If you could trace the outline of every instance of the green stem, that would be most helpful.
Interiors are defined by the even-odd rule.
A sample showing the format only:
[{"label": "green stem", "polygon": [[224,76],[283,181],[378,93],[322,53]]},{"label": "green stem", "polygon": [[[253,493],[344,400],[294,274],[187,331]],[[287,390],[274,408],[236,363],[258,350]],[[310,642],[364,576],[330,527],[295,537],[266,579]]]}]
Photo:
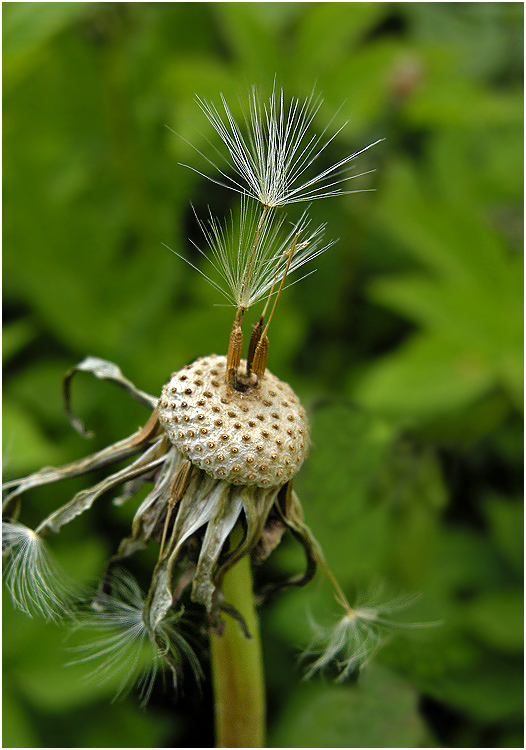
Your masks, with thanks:
[{"label": "green stem", "polygon": [[211,634],[212,675],[215,701],[216,747],[264,747],[265,703],[264,682],[258,619],[255,610],[249,554],[245,555],[224,577],[222,588],[225,600],[236,608],[243,617],[251,637],[247,638],[243,633],[239,623],[229,616],[225,616],[224,629],[221,635]]}]

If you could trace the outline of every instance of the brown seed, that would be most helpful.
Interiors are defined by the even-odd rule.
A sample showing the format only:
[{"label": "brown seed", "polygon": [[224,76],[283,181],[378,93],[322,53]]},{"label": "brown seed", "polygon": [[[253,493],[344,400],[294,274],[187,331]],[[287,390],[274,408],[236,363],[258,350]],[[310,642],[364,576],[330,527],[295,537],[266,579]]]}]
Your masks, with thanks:
[{"label": "brown seed", "polygon": [[207,398],[212,398],[212,393],[210,391],[206,391],[205,393],[204,391],[204,396]]},{"label": "brown seed", "polygon": [[190,388],[186,388],[184,392],[184,393],[188,395],[192,394],[192,389]]},{"label": "brown seed", "polygon": [[229,439],[229,435],[225,433],[221,435],[221,439],[224,441],[228,441]]},{"label": "brown seed", "polygon": [[182,401],[180,405],[181,407],[182,408],[186,408],[188,405],[186,401]]},{"label": "brown seed", "polygon": [[261,433],[264,438],[268,438],[269,436],[269,432],[265,430],[264,429]]},{"label": "brown seed", "polygon": [[282,443],[283,441],[279,438],[278,437],[275,441],[275,442],[278,446],[282,445]]},{"label": "brown seed", "polygon": [[213,406],[212,409],[213,412],[218,413],[221,411],[220,407],[216,406]]},{"label": "brown seed", "polygon": [[216,459],[219,461],[224,461],[225,459],[225,457],[223,453],[217,453],[216,455]]},{"label": "brown seed", "polygon": [[230,452],[231,454],[236,455],[238,452],[239,454],[239,448],[235,446],[233,446],[232,448],[231,446]]},{"label": "brown seed", "polygon": [[268,468],[267,465],[263,464],[259,466],[258,469],[259,472],[263,473],[267,472]]},{"label": "brown seed", "polygon": [[193,438],[195,434],[193,430],[188,430],[187,432],[187,436]]},{"label": "brown seed", "polygon": [[265,419],[264,415],[259,414],[255,416],[257,417],[257,419],[261,421],[263,421]]},{"label": "brown seed", "polygon": [[215,420],[214,424],[219,427],[223,425],[223,420],[217,419],[219,420]]},{"label": "brown seed", "polygon": [[236,417],[236,413],[232,411],[228,411],[228,415],[230,418],[234,418]]},{"label": "brown seed", "polygon": [[189,415],[185,415],[184,414],[183,419],[185,422],[189,422],[190,421],[190,417]]},{"label": "brown seed", "polygon": [[180,375],[179,378],[180,381],[184,381],[187,380],[187,376],[183,374],[184,375]]},{"label": "brown seed", "polygon": [[207,441],[207,446],[209,449],[213,449],[215,447],[215,443],[213,441],[209,441],[208,443]]},{"label": "brown seed", "polygon": [[237,465],[234,465],[231,469],[231,471],[235,473],[239,473],[241,471],[241,467]]},{"label": "brown seed", "polygon": [[288,420],[292,422],[296,420],[295,419],[293,415],[291,414],[290,413],[287,417]]},{"label": "brown seed", "polygon": [[247,456],[246,461],[247,464],[251,464],[255,462],[253,461],[255,460],[253,456]]},{"label": "brown seed", "polygon": [[233,424],[235,429],[240,429],[242,427],[241,423],[237,422]]},{"label": "brown seed", "polygon": [[271,414],[272,418],[277,419],[279,419],[279,414],[276,412],[274,412]]},{"label": "brown seed", "polygon": [[276,460],[277,458],[277,453],[274,452],[270,454],[270,456],[272,460]]},{"label": "brown seed", "polygon": [[256,444],[256,449],[258,452],[262,452],[264,449],[264,447],[262,445],[258,444],[257,446]]},{"label": "brown seed", "polygon": [[171,393],[174,394],[178,393],[177,392],[177,388],[176,387],[172,387],[171,389]]},{"label": "brown seed", "polygon": [[201,399],[197,403],[197,405],[202,406],[206,405],[205,404],[205,401]]},{"label": "brown seed", "polygon": [[203,414],[198,414],[197,417],[198,421],[203,421],[205,419],[205,415]]},{"label": "brown seed", "polygon": [[242,436],[242,440],[245,442],[249,442],[251,439],[250,435],[246,435],[246,434]]},{"label": "brown seed", "polygon": [[250,427],[254,427],[256,423],[254,421],[250,420],[249,420],[248,424]]},{"label": "brown seed", "polygon": [[195,445],[195,449],[197,452],[201,452],[202,450],[202,446],[200,444],[196,444],[198,445]]},{"label": "brown seed", "polygon": [[200,433],[204,435],[207,435],[208,433],[208,429],[203,427],[204,428],[200,428]]},{"label": "brown seed", "polygon": [[275,430],[279,430],[279,426],[276,424],[272,424],[272,428]]}]

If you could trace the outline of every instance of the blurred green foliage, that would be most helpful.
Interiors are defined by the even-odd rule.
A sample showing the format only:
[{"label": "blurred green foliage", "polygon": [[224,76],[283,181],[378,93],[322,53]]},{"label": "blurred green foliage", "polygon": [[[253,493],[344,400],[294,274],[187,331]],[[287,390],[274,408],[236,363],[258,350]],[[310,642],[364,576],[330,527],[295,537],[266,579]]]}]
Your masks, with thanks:
[{"label": "blurred green foliage", "polygon": [[[309,522],[348,593],[379,578],[391,591],[421,591],[422,599],[407,616],[411,621],[444,620],[441,628],[403,633],[388,642],[358,684],[334,685],[327,674],[305,685],[295,659],[309,639],[306,611],[329,623],[334,603],[321,576],[308,588],[281,595],[262,612],[271,746],[320,747],[522,747],[522,318],[523,6],[519,3],[4,3],[4,464],[9,477],[74,459],[129,434],[147,418],[143,408],[106,383],[79,377],[73,406],[97,436],[89,444],[71,431],[62,410],[60,387],[62,372],[89,354],[113,360],[140,388],[157,394],[171,372],[200,355],[224,351],[232,316],[204,280],[161,245],[195,260],[188,238],[200,239],[190,206],[225,215],[234,196],[177,164],[206,165],[183,138],[211,157],[217,138],[193,101],[195,94],[217,101],[222,91],[234,107],[252,82],[268,88],[275,77],[289,95],[306,96],[315,84],[326,100],[316,119],[317,129],[349,122],[331,146],[335,160],[381,136],[387,140],[360,158],[360,171],[378,170],[365,186],[377,190],[316,203],[311,211],[339,241],[319,262],[317,273],[286,292],[271,334],[270,368],[293,386],[311,412],[314,446],[296,485]],[[113,685],[87,683],[79,667],[69,667],[63,632],[16,613],[4,599],[4,745],[14,747],[136,747],[213,745],[210,687],[199,694],[190,675],[178,700],[159,686],[145,712],[134,695],[112,705]],[[57,555],[79,580],[94,579],[128,527],[134,509],[103,502],[53,541]],[[83,486],[80,480],[27,496],[23,519],[31,524]],[[300,551],[288,539],[260,575],[279,576],[304,564]]]}]

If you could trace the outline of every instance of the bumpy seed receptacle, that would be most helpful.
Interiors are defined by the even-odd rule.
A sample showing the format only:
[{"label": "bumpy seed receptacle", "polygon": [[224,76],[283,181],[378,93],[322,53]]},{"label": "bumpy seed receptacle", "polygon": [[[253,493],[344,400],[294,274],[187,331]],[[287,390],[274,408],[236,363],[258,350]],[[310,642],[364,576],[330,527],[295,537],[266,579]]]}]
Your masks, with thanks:
[{"label": "bumpy seed receptacle", "polygon": [[211,355],[200,359],[172,375],[170,382],[164,386],[159,403],[159,418],[171,441],[185,457],[209,475],[232,484],[256,487],[276,487],[285,484],[298,472],[306,457],[309,445],[309,427],[305,411],[296,395],[289,386],[267,371],[259,383],[254,376],[242,379],[247,365],[243,360],[239,368],[239,378],[244,390],[234,390],[226,383],[226,356]]}]

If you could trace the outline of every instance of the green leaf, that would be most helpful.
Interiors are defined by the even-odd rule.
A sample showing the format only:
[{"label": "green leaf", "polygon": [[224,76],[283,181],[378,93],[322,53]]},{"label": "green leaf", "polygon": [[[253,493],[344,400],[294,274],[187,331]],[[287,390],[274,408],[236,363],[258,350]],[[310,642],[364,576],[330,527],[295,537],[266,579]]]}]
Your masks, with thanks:
[{"label": "green leaf", "polygon": [[66,3],[54,2],[12,2],[3,7],[3,21],[4,41],[3,54],[5,59],[12,55],[33,52],[37,47],[50,41],[53,36],[83,16],[91,4],[87,2],[70,2]]},{"label": "green leaf", "polygon": [[62,456],[61,450],[55,445],[50,440],[42,431],[40,427],[30,414],[16,405],[12,402],[3,403],[3,430],[4,452],[4,464],[10,476],[20,476],[29,471],[33,471],[35,467],[60,463]]},{"label": "green leaf", "polygon": [[494,495],[486,498],[485,507],[486,514],[491,526],[492,535],[502,555],[519,575],[522,575],[524,559],[524,508],[522,500],[518,498],[514,501]]},{"label": "green leaf", "polygon": [[474,354],[467,352],[464,347],[437,336],[425,335],[415,335],[391,354],[384,357],[366,371],[353,391],[357,400],[369,409],[401,420],[409,424],[414,420],[426,419],[464,407],[475,402],[491,390],[493,379],[484,362]]},{"label": "green leaf", "polygon": [[35,327],[31,320],[27,319],[21,319],[9,324],[5,325],[3,329],[2,346],[2,356],[5,363],[15,356],[31,342],[35,337],[37,332]]},{"label": "green leaf", "polygon": [[508,653],[521,653],[524,641],[524,604],[522,592],[517,590],[509,591],[490,591],[482,593],[469,601],[462,607],[464,627],[484,642],[493,647]]},{"label": "green leaf", "polygon": [[293,700],[287,705],[271,736],[271,747],[425,747],[431,746],[431,738],[423,720],[419,715],[417,696],[411,687],[385,670],[376,667],[368,670],[357,685],[336,687],[319,684],[310,684],[298,690]]},{"label": "green leaf", "polygon": [[13,748],[34,748],[41,747],[37,734],[31,725],[31,719],[26,711],[22,702],[13,695],[11,681],[4,679],[3,683],[2,698],[2,746]]}]

